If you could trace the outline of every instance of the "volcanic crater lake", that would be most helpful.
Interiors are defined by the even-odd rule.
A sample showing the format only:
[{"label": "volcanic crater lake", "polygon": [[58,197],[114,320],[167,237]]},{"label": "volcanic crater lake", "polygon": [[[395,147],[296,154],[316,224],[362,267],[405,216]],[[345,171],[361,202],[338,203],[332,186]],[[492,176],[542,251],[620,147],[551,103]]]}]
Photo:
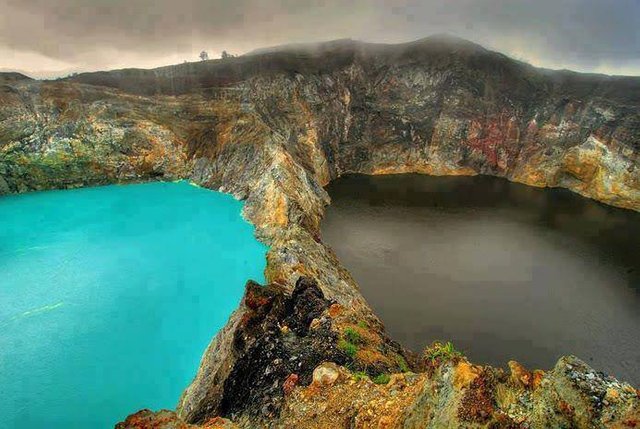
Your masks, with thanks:
[{"label": "volcanic crater lake", "polygon": [[352,175],[333,181],[327,188],[332,200],[322,225],[322,236],[360,285],[361,291],[395,340],[418,352],[435,340],[450,340],[474,362],[503,366],[512,358],[532,368],[550,369],[561,355],[575,354],[597,369],[639,387],[640,381],[640,213],[610,207],[560,189],[537,189],[490,177],[433,177],[417,175],[368,176]]},{"label": "volcanic crater lake", "polygon": [[140,408],[174,408],[180,395],[196,373],[201,356],[214,334],[223,326],[240,301],[247,278],[263,282],[266,247],[254,238],[252,226],[241,218],[242,203],[232,197],[179,182],[104,187],[0,197],[0,414],[5,428],[108,428]]}]

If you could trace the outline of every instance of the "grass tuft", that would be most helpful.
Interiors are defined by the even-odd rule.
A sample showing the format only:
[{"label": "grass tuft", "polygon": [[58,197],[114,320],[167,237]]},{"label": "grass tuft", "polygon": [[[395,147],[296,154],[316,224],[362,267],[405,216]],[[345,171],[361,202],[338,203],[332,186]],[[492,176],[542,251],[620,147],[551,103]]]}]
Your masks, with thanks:
[{"label": "grass tuft", "polygon": [[389,383],[390,379],[390,378],[389,374],[382,373],[375,377],[374,377],[372,381],[376,384],[385,384]]},{"label": "grass tuft", "polygon": [[359,371],[358,371],[353,373],[353,377],[355,381],[359,381],[369,379],[369,376],[365,373],[367,372]]},{"label": "grass tuft", "polygon": [[433,363],[442,362],[459,358],[463,356],[462,352],[456,350],[452,343],[448,341],[449,342],[443,343],[439,342],[435,342],[429,347],[425,351],[425,357]]},{"label": "grass tuft", "polygon": [[404,357],[398,354],[395,354],[395,360],[401,372],[410,372],[410,369]]},{"label": "grass tuft", "polygon": [[344,339],[341,339],[338,343],[338,348],[343,351],[346,355],[352,358],[354,358],[358,350],[358,346]]},{"label": "grass tuft", "polygon": [[360,334],[354,329],[350,327],[344,330],[344,336],[347,341],[353,344],[361,344],[362,342],[362,338]]}]

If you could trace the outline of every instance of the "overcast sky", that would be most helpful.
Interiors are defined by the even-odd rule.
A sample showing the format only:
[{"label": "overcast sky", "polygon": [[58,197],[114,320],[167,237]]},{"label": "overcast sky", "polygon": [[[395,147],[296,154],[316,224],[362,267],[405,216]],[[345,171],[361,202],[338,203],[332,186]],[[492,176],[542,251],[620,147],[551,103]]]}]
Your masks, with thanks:
[{"label": "overcast sky", "polygon": [[38,77],[54,77],[72,72],[129,67],[151,67],[195,60],[202,49],[217,58],[223,49],[238,55],[256,48],[294,42],[307,42],[346,38],[378,42],[398,42],[414,40],[436,33],[447,33],[465,38],[538,66],[617,74],[640,75],[640,0],[316,0],[0,0],[0,70],[19,70]]}]

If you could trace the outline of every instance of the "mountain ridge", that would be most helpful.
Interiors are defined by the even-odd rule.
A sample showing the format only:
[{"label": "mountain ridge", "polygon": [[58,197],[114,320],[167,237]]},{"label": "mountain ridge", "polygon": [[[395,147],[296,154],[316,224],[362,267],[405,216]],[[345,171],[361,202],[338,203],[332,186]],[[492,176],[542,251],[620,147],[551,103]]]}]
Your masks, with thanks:
[{"label": "mountain ridge", "polygon": [[0,72],[0,82],[5,82],[3,83],[11,82],[26,81],[30,81],[34,80],[34,79],[22,73],[18,72]]},{"label": "mountain ridge", "polygon": [[[357,62],[393,66],[402,61],[439,62],[444,66],[458,61],[471,68],[495,66],[500,73],[508,69],[512,73],[534,76],[549,85],[567,85],[575,89],[585,85],[614,85],[621,88],[613,90],[613,96],[640,94],[640,77],[610,75],[540,68],[498,52],[487,49],[476,43],[457,37],[439,34],[409,42],[394,44],[382,44],[343,39],[319,43],[283,45],[256,51],[237,57],[171,65],[148,69],[133,68],[83,73],[60,80],[117,88],[126,92],[144,95],[162,94],[177,95],[212,87],[228,87],[258,74],[285,72],[291,73],[312,71],[325,72]],[[633,99],[633,103],[640,103],[640,95]]]}]

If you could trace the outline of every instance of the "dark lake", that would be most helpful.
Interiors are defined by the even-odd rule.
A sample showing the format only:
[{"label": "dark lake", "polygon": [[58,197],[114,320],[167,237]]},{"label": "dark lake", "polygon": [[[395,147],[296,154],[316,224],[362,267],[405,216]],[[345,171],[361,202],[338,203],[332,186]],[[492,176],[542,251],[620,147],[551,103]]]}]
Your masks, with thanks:
[{"label": "dark lake", "polygon": [[474,362],[506,367],[507,360],[514,359],[532,368],[551,369],[560,355],[575,354],[595,368],[640,386],[640,213],[610,207],[561,189],[537,189],[490,177],[435,177],[415,175],[369,176],[344,176],[327,187],[332,199],[322,226],[322,236],[360,285],[362,293],[384,323],[393,338],[413,350],[420,351],[434,340],[450,340]]}]

